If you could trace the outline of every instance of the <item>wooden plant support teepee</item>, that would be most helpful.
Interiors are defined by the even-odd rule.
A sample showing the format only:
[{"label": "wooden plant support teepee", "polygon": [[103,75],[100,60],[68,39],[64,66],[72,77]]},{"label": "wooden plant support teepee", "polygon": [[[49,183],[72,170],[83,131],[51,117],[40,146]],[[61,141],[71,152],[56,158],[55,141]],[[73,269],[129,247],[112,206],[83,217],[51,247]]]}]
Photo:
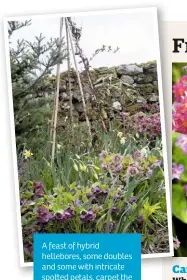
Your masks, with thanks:
[{"label": "wooden plant support teepee", "polygon": [[72,35],[70,30],[69,25],[67,18],[65,20],[68,32],[68,33],[70,40],[71,48],[73,56],[74,63],[76,71],[79,87],[81,95],[83,106],[85,116],[88,129],[88,133],[89,133],[90,140],[92,139],[91,130],[91,128],[88,116],[87,115],[86,106],[84,96],[82,85],[80,78],[80,77],[79,73],[76,59],[75,54],[73,42]]},{"label": "wooden plant support teepee", "polygon": [[[86,105],[81,81],[79,73],[75,54],[72,36],[67,18],[61,18],[60,21],[60,37],[59,39],[61,43],[62,37],[62,30],[64,23],[66,28],[67,51],[67,55],[68,77],[68,89],[70,100],[70,123],[74,122],[73,121],[72,110],[72,95],[71,91],[70,74],[70,46],[71,44],[71,49],[73,57],[75,67],[79,86],[80,91],[81,95],[86,122],[88,128],[88,132],[90,140],[91,141],[92,139],[91,128],[88,116],[87,117]],[[56,92],[54,96],[53,105],[52,121],[51,122],[50,140],[52,143],[52,145],[51,164],[53,164],[55,155],[56,141],[56,135],[57,119],[58,113],[59,97],[60,75],[60,62],[57,66],[56,77]],[[61,45],[60,43],[59,52],[61,51]],[[70,41],[70,45],[69,44]]]},{"label": "wooden plant support teepee", "polygon": [[68,87],[69,97],[70,113],[70,122],[72,125],[73,121],[72,106],[72,96],[71,89],[70,74],[71,69],[70,68],[70,50],[69,41],[68,26],[65,18],[66,33],[67,47],[67,59],[68,75]]},{"label": "wooden plant support teepee", "polygon": [[[51,163],[55,162],[54,161],[55,152],[56,142],[56,134],[57,118],[58,110],[59,98],[59,94],[60,76],[60,63],[57,64],[56,79],[56,93],[54,94],[53,109],[52,117],[51,128],[51,139],[49,140],[52,140],[52,148]],[[63,22],[63,18],[60,18],[60,26],[59,47],[59,54],[61,51],[61,44],[62,36]]]}]

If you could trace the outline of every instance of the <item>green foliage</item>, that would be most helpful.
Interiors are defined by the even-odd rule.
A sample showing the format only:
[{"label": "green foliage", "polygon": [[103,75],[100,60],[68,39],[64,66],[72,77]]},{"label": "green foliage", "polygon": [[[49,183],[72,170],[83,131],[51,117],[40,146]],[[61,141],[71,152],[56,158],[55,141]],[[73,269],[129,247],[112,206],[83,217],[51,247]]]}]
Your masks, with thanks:
[{"label": "green foliage", "polygon": [[173,84],[177,82],[184,74],[184,70],[183,67],[186,66],[186,63],[172,63],[172,80]]},{"label": "green foliage", "polygon": [[[25,172],[19,177],[21,194],[21,199],[25,203],[21,206],[22,212],[22,222],[24,239],[26,243],[32,244],[32,233],[28,236],[28,230],[34,225],[35,231],[40,232],[44,231],[48,232],[71,233],[111,233],[140,232],[143,234],[142,238],[143,246],[157,246],[156,233],[160,225],[167,232],[167,218],[163,168],[162,163],[162,154],[159,147],[152,149],[142,147],[141,152],[142,157],[138,160],[138,168],[137,173],[129,173],[131,168],[137,163],[137,159],[133,155],[137,150],[138,147],[135,139],[131,137],[126,139],[124,144],[120,144],[120,139],[115,130],[115,137],[111,135],[111,139],[116,140],[116,145],[106,145],[107,149],[101,153],[99,157],[91,146],[89,153],[77,152],[68,151],[64,152],[62,146],[57,154],[55,166],[51,166],[50,162],[44,158],[39,158],[35,154],[27,160],[20,158],[26,165]],[[37,220],[38,214],[38,208],[44,205],[54,217],[46,224],[39,223]],[[56,220],[59,213],[64,216],[69,206],[75,215],[70,220],[60,221]],[[91,210],[95,214],[94,219],[88,223],[81,220],[82,213],[87,213]],[[40,182],[42,186],[44,194],[40,197],[36,196],[35,191],[34,182]],[[94,193],[95,188],[100,188],[100,193],[104,192],[105,196]],[[26,252],[24,257],[30,261],[33,257]],[[113,149],[117,149],[121,149],[122,153],[112,153]],[[118,170],[118,159],[120,159],[122,164],[122,168]],[[106,137],[102,133],[103,143]],[[149,170],[153,171],[148,175]],[[104,165],[109,166],[106,169]],[[156,164],[160,161],[159,166]]]}]

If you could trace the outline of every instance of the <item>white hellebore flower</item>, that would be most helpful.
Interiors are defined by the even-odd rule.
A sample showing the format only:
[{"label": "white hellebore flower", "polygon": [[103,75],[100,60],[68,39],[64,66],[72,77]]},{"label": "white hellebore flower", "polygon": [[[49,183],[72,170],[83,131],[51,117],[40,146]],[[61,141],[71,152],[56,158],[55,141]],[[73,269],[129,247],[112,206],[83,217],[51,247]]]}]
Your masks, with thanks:
[{"label": "white hellebore flower", "polygon": [[121,145],[122,144],[125,144],[125,137],[122,137],[120,140]]},{"label": "white hellebore flower", "polygon": [[116,101],[112,103],[114,104],[112,105],[113,109],[118,110],[120,111],[122,108],[121,104],[119,103],[121,102]]},{"label": "white hellebore flower", "polygon": [[118,132],[117,135],[119,138],[122,138],[123,134],[122,132]]}]

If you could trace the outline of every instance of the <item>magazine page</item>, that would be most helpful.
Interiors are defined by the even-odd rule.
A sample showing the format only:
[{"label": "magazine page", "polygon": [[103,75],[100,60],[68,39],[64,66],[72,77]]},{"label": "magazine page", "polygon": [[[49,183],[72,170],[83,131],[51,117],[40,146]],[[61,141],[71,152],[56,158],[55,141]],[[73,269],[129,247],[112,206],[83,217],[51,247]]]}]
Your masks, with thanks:
[{"label": "magazine page", "polygon": [[[8,76],[15,172],[18,225],[20,248],[20,262],[22,266],[30,266],[34,263],[34,279],[78,279],[77,270],[87,271],[81,279],[103,279],[100,270],[108,271],[109,275],[108,280],[140,278],[140,258],[154,258],[172,256],[173,252],[166,140],[157,15],[157,8],[138,9],[59,15],[52,15],[9,18],[5,20],[5,26]],[[121,36],[121,26],[126,26],[126,42]],[[123,266],[126,261],[128,265],[124,275]],[[137,43],[138,36],[141,40]]]},{"label": "magazine page", "polygon": [[163,36],[165,33],[165,41],[164,54],[166,59],[163,73],[164,73],[166,81],[164,85],[164,90],[173,94],[168,94],[167,102],[171,104],[172,112],[168,121],[169,126],[168,131],[172,138],[168,143],[171,149],[171,164],[172,162],[170,179],[171,177],[172,207],[173,242],[174,250],[174,258],[167,259],[162,261],[163,265],[163,279],[179,279],[179,277],[185,278],[186,268],[187,246],[186,232],[187,226],[187,208],[186,191],[187,153],[185,149],[186,145],[187,134],[186,125],[185,127],[187,101],[186,99],[187,63],[186,52],[187,54],[186,43],[186,32],[187,22],[172,21],[174,22],[165,22],[164,25]]},{"label": "magazine page", "polygon": [[[11,148],[14,176],[11,193],[15,193],[16,217],[14,234],[18,233],[16,253],[22,275],[31,277],[35,280],[119,280],[148,279],[148,273],[154,279],[162,277],[159,264],[163,263],[163,277],[183,277],[185,270],[185,259],[179,260],[187,255],[186,225],[187,179],[186,175],[187,135],[187,63],[184,58],[187,51],[183,22],[161,22],[156,6],[155,7],[110,9],[85,12],[61,11],[38,14],[9,15],[4,18],[4,37],[7,83],[6,97],[9,101],[9,123],[11,130]],[[15,273],[10,268],[10,276]],[[153,272],[158,268],[157,275]]]}]

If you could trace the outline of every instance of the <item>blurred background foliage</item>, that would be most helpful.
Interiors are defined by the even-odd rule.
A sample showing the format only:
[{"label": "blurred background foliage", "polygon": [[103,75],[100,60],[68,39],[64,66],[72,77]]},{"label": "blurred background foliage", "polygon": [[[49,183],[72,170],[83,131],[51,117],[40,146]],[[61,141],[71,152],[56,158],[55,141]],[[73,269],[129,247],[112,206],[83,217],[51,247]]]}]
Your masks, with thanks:
[{"label": "blurred background foliage", "polygon": [[186,62],[184,63],[180,63],[176,62],[178,63],[172,63],[172,82],[173,84],[177,82],[180,78],[181,77],[184,75],[184,69],[183,69],[186,65],[187,63]]}]

